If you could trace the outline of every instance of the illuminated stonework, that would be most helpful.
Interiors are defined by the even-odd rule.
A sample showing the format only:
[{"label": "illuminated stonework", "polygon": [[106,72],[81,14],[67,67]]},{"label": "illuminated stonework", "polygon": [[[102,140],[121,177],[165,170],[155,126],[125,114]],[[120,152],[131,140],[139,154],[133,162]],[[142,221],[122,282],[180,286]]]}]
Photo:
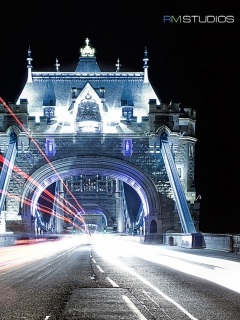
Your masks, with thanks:
[{"label": "illuminated stonework", "polygon": [[102,132],[102,105],[101,101],[90,84],[87,84],[78,97],[75,102],[74,112],[73,113],[75,125],[75,132]]},{"label": "illuminated stonework", "polygon": [[[196,194],[194,182],[194,172],[196,112],[189,107],[183,107],[178,103],[165,103],[160,100],[148,79],[148,61],[146,48],[144,52],[144,64],[142,72],[125,72],[118,66],[117,73],[113,62],[113,72],[102,72],[97,63],[94,50],[86,38],[85,45],[80,51],[79,61],[75,71],[61,72],[57,61],[57,70],[49,72],[34,72],[32,64],[31,51],[28,52],[28,78],[16,104],[9,104],[10,108],[24,126],[22,127],[11,114],[6,112],[4,105],[0,103],[0,144],[1,152],[5,157],[8,152],[12,131],[16,137],[17,155],[13,160],[15,167],[26,173],[16,179],[14,172],[9,181],[8,192],[16,197],[7,196],[4,203],[8,230],[13,229],[13,220],[22,220],[16,228],[23,226],[25,231],[29,232],[43,223],[39,208],[39,199],[46,188],[55,185],[54,198],[63,196],[73,205],[69,199],[69,193],[61,184],[61,178],[68,185],[88,213],[90,222],[98,214],[102,215],[104,223],[120,232],[124,232],[133,224],[139,227],[138,232],[149,233],[173,231],[181,232],[181,223],[178,218],[172,189],[162,154],[161,145],[161,137],[163,133],[167,134],[169,145],[186,199],[195,216],[194,223],[198,230],[198,212],[195,205]],[[134,189],[141,200],[139,211],[131,217],[124,192],[124,183]],[[55,221],[57,232],[61,232],[64,224],[53,218],[51,223]],[[47,163],[38,148],[45,153],[56,171]],[[27,204],[24,199],[32,199],[31,205]],[[19,204],[19,194],[22,199]],[[64,216],[65,212],[58,212]],[[23,128],[27,128],[27,134]]]}]

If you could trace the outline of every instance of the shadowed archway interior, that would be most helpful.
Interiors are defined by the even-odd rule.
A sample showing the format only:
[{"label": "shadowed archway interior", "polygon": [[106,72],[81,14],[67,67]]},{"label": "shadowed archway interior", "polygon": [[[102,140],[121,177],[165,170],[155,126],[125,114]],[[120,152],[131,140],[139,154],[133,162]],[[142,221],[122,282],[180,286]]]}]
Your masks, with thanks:
[{"label": "shadowed archway interior", "polygon": [[[40,196],[44,189],[59,179],[59,175],[63,179],[72,175],[77,175],[81,174],[90,175],[95,174],[112,177],[120,180],[131,186],[138,194],[142,202],[145,216],[159,214],[160,208],[161,208],[159,196],[155,186],[152,181],[146,174],[134,166],[122,160],[108,157],[100,157],[92,156],[78,157],[76,156],[57,160],[52,162],[52,164],[56,170],[56,172],[53,171],[52,167],[47,164],[41,167],[32,174],[31,179],[28,180],[26,184],[22,195],[21,210],[29,213],[34,216],[37,203]],[[32,203],[31,208],[25,205],[23,200],[25,197],[32,198]],[[30,181],[35,181],[34,184]]]}]

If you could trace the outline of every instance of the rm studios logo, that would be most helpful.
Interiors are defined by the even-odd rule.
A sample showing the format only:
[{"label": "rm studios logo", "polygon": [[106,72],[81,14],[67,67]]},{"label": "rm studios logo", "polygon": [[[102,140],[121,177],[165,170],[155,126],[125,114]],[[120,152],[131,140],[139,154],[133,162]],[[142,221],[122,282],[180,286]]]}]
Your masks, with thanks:
[{"label": "rm studios logo", "polygon": [[184,24],[193,23],[206,23],[210,24],[215,23],[234,23],[234,16],[230,15],[225,16],[225,15],[214,16],[214,15],[201,16],[195,15],[184,15],[182,16],[180,15],[176,17],[172,15],[164,15],[163,18],[163,23],[186,23]]}]

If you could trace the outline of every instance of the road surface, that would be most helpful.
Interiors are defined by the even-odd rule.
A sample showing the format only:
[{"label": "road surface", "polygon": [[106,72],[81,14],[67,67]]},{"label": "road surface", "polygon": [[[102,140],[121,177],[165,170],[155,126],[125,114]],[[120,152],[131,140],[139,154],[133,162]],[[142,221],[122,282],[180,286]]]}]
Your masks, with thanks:
[{"label": "road surface", "polygon": [[0,248],[0,320],[34,320],[107,319],[148,320],[154,319],[169,320],[195,319],[202,320],[239,320],[240,310],[240,265],[238,261],[231,262],[213,257],[203,257],[198,255],[185,253],[180,250],[172,250],[166,245],[153,246],[117,240],[117,238],[109,235],[87,237],[79,236],[41,243]]}]

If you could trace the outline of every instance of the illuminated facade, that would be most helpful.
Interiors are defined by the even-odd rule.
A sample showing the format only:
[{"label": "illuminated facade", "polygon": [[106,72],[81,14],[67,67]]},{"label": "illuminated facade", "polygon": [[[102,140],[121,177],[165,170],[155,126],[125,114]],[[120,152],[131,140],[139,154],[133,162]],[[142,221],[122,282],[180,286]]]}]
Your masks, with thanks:
[{"label": "illuminated facade", "polygon": [[[194,184],[194,169],[196,112],[190,108],[182,108],[179,103],[163,103],[153,90],[148,78],[148,64],[147,51],[144,52],[143,72],[121,72],[119,59],[113,72],[102,72],[97,63],[94,49],[87,38],[81,50],[78,64],[74,72],[60,72],[60,65],[56,59],[55,72],[33,72],[31,53],[30,47],[28,53],[28,74],[27,81],[16,103],[8,105],[12,112],[7,111],[4,104],[0,104],[0,146],[2,155],[6,158],[7,153],[15,166],[8,173],[9,179],[2,175],[2,182],[8,193],[2,194],[2,211],[6,216],[6,230],[30,232],[46,231],[48,225],[54,232],[61,232],[69,223],[52,215],[48,220],[39,204],[45,190],[54,186],[52,208],[57,215],[71,218],[70,208],[74,207],[89,225],[98,225],[100,229],[107,226],[122,233],[134,226],[140,234],[160,233],[169,231],[178,232],[191,230],[183,227],[185,216],[180,214],[177,200],[178,190],[174,193],[170,175],[175,169],[197,231],[199,210],[195,201],[196,195]],[[131,216],[124,189],[126,184],[131,186],[139,196],[141,202],[137,215]],[[161,139],[162,135],[167,135],[168,143],[174,162],[167,171],[166,162],[161,147]],[[16,147],[16,156],[10,155],[10,143],[13,136]],[[65,202],[66,208],[59,208],[58,201]],[[173,182],[176,177],[173,172]],[[20,174],[21,169],[25,174]],[[78,202],[80,206],[76,208]]]}]

